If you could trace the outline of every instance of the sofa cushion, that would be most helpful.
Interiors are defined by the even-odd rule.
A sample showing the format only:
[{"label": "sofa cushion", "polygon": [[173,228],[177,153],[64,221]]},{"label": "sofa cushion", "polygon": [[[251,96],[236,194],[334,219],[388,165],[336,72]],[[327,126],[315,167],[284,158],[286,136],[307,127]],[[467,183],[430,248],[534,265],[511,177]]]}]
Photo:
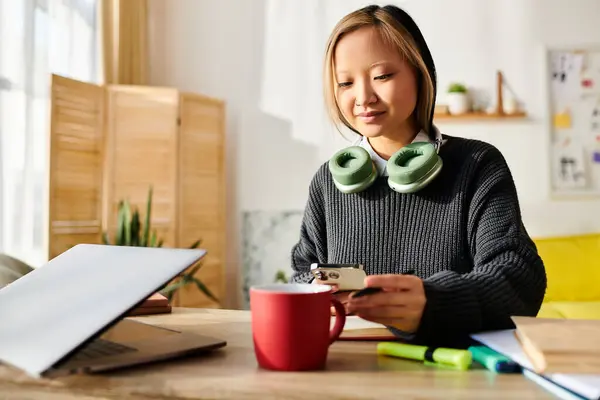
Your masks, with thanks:
[{"label": "sofa cushion", "polygon": [[554,307],[552,302],[546,302],[542,304],[542,305],[539,312],[538,311],[537,317],[542,318],[564,318],[564,316],[556,309]]},{"label": "sofa cushion", "polygon": [[551,302],[544,305],[550,308],[554,311],[560,314],[563,318],[572,319],[589,319],[600,320],[600,302]]},{"label": "sofa cushion", "polygon": [[6,254],[0,253],[0,288],[1,288],[11,283],[30,272],[34,269],[22,261]]},{"label": "sofa cushion", "polygon": [[565,302],[578,301],[595,301],[600,302],[600,285],[596,284],[600,281],[600,235],[593,234],[568,237],[561,237],[537,239],[535,241],[539,253],[545,265],[548,282],[547,290],[544,301],[561,301]]}]

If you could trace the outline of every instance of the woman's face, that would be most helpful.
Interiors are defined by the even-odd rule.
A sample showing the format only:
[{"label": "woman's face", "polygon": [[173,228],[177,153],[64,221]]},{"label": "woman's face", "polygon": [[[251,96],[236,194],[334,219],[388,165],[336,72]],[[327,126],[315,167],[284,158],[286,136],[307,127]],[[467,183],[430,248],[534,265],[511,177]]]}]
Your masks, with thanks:
[{"label": "woman's face", "polygon": [[410,64],[401,57],[398,51],[385,45],[374,27],[366,27],[345,35],[338,43],[334,54],[335,76],[337,81],[335,89],[338,103],[343,115],[353,128],[366,137],[385,136],[391,138],[396,138],[412,128],[414,122],[412,117],[417,101],[417,86],[415,73]]}]

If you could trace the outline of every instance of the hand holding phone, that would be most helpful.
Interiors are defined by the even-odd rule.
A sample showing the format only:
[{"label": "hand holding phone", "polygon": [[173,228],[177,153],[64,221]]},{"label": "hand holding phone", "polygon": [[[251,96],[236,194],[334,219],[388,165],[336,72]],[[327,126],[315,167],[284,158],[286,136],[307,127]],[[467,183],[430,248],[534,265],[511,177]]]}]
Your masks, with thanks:
[{"label": "hand holding phone", "polygon": [[351,293],[345,306],[347,313],[353,313],[361,318],[396,328],[407,333],[413,333],[418,330],[427,300],[422,277],[414,276],[414,271],[404,273],[372,275],[365,278],[366,291]]},{"label": "hand holding phone", "polygon": [[[362,289],[352,293],[351,296],[353,298],[357,298],[380,292],[384,289],[377,287],[366,287]],[[411,270],[405,273],[403,274],[405,275],[414,275],[415,271]]]}]

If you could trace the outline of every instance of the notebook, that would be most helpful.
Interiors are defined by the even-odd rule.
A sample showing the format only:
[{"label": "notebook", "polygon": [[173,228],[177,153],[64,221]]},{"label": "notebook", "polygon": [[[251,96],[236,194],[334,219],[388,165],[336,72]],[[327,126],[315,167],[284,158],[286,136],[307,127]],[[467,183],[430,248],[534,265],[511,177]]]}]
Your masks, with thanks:
[{"label": "notebook", "polygon": [[600,374],[600,320],[568,319],[554,319],[526,317],[512,317],[516,327],[516,334],[522,348],[532,364],[535,372],[540,373],[571,373]]},{"label": "notebook", "polygon": [[[384,325],[372,322],[361,318],[357,316],[346,316],[346,321],[343,332],[340,336],[339,340],[372,340],[381,341],[398,340]],[[335,317],[332,317],[331,322],[331,327],[335,322]]]},{"label": "notebook", "polygon": [[[534,367],[523,350],[516,336],[516,330],[512,329],[508,330],[504,330],[481,333],[470,335],[473,339],[510,358],[531,372],[525,375],[531,375]],[[586,399],[591,399],[596,400],[600,399],[600,375],[590,374],[576,374],[550,373],[548,374],[538,374],[539,377],[544,378]]]},{"label": "notebook", "polygon": [[555,383],[549,379],[532,371],[527,369],[523,369],[523,375],[528,379],[541,386],[548,391],[554,394],[559,398],[563,400],[580,400],[583,398],[575,393]]}]

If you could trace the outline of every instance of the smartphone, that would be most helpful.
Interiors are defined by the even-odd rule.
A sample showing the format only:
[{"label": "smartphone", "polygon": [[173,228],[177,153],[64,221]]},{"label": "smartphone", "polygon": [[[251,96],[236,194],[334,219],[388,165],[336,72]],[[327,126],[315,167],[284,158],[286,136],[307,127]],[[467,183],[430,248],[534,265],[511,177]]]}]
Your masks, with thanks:
[{"label": "smartphone", "polygon": [[364,280],[366,277],[366,273],[364,270],[364,266],[360,264],[337,264],[313,263],[311,266],[311,272],[315,279],[315,283],[320,284],[338,285],[338,291],[352,291],[362,289],[364,286]]},{"label": "smartphone", "polygon": [[381,292],[382,290],[381,288],[377,287],[368,287],[361,289],[351,294],[352,298],[357,298]]}]

